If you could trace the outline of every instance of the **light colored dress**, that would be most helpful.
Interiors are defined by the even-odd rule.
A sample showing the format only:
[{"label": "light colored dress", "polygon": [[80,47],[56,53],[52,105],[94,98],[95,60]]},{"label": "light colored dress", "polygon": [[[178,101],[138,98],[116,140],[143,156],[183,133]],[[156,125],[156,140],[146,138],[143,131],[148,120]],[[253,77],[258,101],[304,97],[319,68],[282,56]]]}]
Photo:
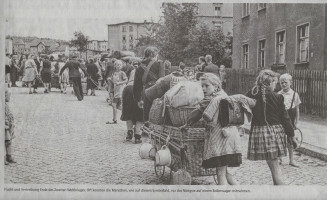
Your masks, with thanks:
[{"label": "light colored dress", "polygon": [[[208,122],[207,125],[207,134],[205,140],[203,155],[203,161],[202,165],[206,168],[212,168],[224,166],[237,167],[241,164],[241,146],[239,132],[235,129],[228,129],[222,128],[218,120],[219,106],[221,100],[227,97],[227,95],[224,91],[220,91],[210,102],[203,114],[204,119]],[[226,132],[223,134],[223,129]]]},{"label": "light colored dress", "polygon": [[34,81],[35,77],[36,79],[37,69],[36,64],[33,59],[28,59],[25,63],[25,73],[22,81],[26,82],[30,82]]},{"label": "light colored dress", "polygon": [[[69,75],[68,68],[64,70],[62,74],[59,78],[59,83],[64,83],[69,84]],[[59,72],[65,64],[64,62],[60,62],[58,63],[59,67]]]}]

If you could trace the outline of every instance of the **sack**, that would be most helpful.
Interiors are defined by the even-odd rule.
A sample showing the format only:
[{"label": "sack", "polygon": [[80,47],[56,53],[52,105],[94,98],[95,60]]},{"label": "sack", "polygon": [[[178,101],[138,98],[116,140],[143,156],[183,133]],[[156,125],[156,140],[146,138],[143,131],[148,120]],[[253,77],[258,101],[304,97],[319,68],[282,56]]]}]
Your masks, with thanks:
[{"label": "sack", "polygon": [[183,76],[176,76],[179,74],[174,75],[174,73],[171,74],[170,88],[171,88],[177,84],[179,82],[183,81],[187,81],[187,79]]},{"label": "sack", "polygon": [[219,107],[218,120],[220,123],[222,127],[224,127],[234,125],[240,125],[244,124],[244,112],[241,106],[241,104],[234,101],[228,101],[228,99],[222,99],[220,102]]},{"label": "sack", "polygon": [[173,174],[172,181],[173,185],[191,185],[191,177],[190,172],[189,174],[186,170],[182,169],[179,169],[178,171]]},{"label": "sack", "polygon": [[204,94],[203,93],[202,88],[199,82],[187,81],[181,81],[174,86],[169,90],[167,91],[165,95],[165,99],[167,100],[167,104],[175,108],[183,106],[193,106],[199,103],[204,98]]},{"label": "sack", "polygon": [[161,125],[164,124],[164,115],[163,117],[164,111],[164,102],[163,98],[160,99],[158,98],[153,101],[149,114],[149,121],[155,124]]}]

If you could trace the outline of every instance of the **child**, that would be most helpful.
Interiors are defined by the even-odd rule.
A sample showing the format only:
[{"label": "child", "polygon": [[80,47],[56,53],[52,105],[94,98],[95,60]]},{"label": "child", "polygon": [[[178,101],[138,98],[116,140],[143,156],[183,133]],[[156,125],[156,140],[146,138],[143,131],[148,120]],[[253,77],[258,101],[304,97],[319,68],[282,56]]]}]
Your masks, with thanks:
[{"label": "child", "polygon": [[256,161],[261,159],[266,161],[271,172],[274,185],[283,185],[282,177],[278,163],[279,158],[287,155],[286,144],[286,134],[295,144],[294,137],[294,130],[291,124],[291,122],[284,105],[283,96],[274,92],[276,86],[278,74],[270,70],[261,70],[254,86],[247,94],[247,96],[256,100],[256,103],[252,110],[253,116],[251,123],[251,127],[249,135],[248,150],[247,159]]},{"label": "child", "polygon": [[117,108],[121,109],[122,100],[122,94],[124,87],[128,80],[126,75],[125,72],[121,71],[122,65],[122,61],[118,60],[114,62],[114,71],[111,79],[114,86],[113,95],[112,105],[113,111],[113,122],[108,121],[106,124],[117,124]]},{"label": "child", "polygon": [[7,165],[10,163],[16,163],[13,159],[11,155],[11,150],[12,152],[11,145],[11,140],[15,138],[14,131],[14,120],[13,115],[10,110],[9,105],[6,103],[10,101],[10,94],[7,88],[5,90],[5,146],[6,152],[5,165]]},{"label": "child", "polygon": [[242,162],[242,158],[240,146],[240,137],[237,130],[230,133],[229,137],[224,136],[223,130],[218,120],[218,112],[220,100],[227,97],[227,94],[222,89],[219,77],[211,73],[205,73],[200,79],[205,98],[200,103],[200,107],[192,111],[188,119],[187,124],[181,127],[182,129],[193,124],[202,118],[207,122],[206,129],[208,133],[208,137],[206,137],[204,146],[202,167],[207,168],[216,168],[218,175],[218,185],[234,185],[238,184],[231,174],[228,173],[227,168],[230,167],[239,167]]},{"label": "child", "polygon": [[[290,87],[292,83],[292,77],[290,74],[286,73],[280,76],[280,83],[282,90],[278,92],[278,94],[282,94],[284,96],[284,100],[285,108],[287,111],[290,117],[294,129],[296,129],[299,119],[300,114],[299,110],[299,106],[301,103],[301,101],[297,92],[293,91]],[[300,167],[294,163],[293,154],[293,147],[292,142],[291,144],[288,137],[289,144],[288,142],[288,146],[289,156],[290,161],[289,164],[294,167]]]}]

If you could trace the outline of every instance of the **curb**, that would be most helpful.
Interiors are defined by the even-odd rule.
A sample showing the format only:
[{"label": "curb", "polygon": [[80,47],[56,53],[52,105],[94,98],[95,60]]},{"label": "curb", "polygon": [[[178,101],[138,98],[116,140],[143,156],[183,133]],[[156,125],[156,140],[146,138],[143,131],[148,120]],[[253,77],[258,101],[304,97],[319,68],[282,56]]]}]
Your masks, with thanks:
[{"label": "curb", "polygon": [[327,149],[326,149],[312,145],[303,142],[300,148],[295,149],[295,151],[296,151],[309,156],[320,159],[327,162]]}]

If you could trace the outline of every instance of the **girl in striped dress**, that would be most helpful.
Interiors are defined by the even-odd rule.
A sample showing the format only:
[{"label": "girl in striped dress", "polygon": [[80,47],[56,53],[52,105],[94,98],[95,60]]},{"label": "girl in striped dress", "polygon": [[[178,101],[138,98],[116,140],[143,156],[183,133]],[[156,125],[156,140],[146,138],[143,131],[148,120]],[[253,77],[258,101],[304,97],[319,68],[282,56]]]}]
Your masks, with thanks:
[{"label": "girl in striped dress", "polygon": [[286,144],[286,133],[296,147],[296,143],[294,137],[294,130],[291,123],[290,118],[285,108],[283,95],[274,92],[278,78],[278,74],[270,70],[262,70],[257,78],[256,83],[252,90],[247,93],[247,96],[256,100],[256,104],[252,110],[253,115],[249,137],[247,158],[254,161],[261,160],[266,160],[267,163],[271,172],[274,185],[282,185],[283,183],[278,162],[278,158],[283,157],[287,155]]},{"label": "girl in striped dress", "polygon": [[200,103],[200,108],[193,110],[188,118],[187,124],[181,127],[182,129],[192,125],[203,117],[207,123],[206,127],[207,131],[204,147],[202,167],[207,168],[217,168],[218,178],[218,185],[237,185],[238,183],[227,170],[228,167],[239,167],[242,162],[241,146],[240,141],[240,137],[237,129],[233,129],[227,133],[223,133],[223,129],[218,120],[219,106],[221,100],[228,97],[222,88],[220,78],[214,74],[210,73],[205,73],[200,79],[205,98]]}]

